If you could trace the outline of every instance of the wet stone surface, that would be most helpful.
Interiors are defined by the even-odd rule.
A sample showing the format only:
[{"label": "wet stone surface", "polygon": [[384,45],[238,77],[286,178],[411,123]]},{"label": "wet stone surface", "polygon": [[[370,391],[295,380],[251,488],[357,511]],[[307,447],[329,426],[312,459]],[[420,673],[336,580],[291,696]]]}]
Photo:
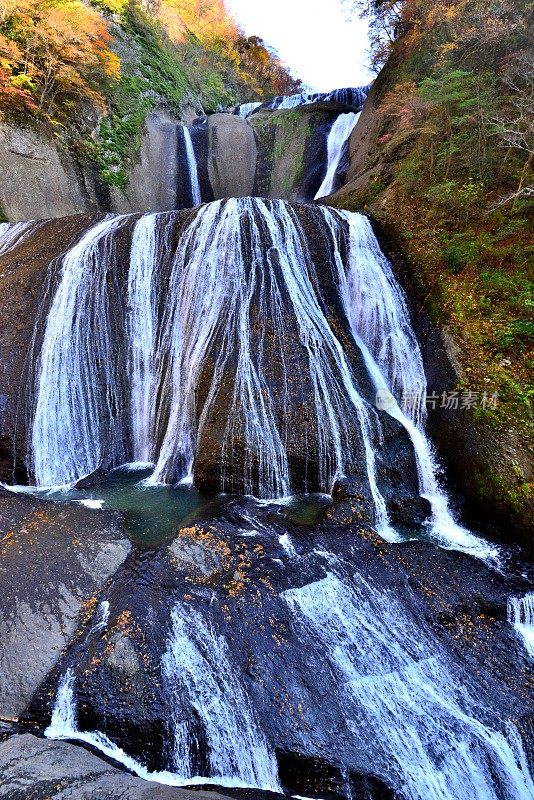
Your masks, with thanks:
[{"label": "wet stone surface", "polygon": [[388,750],[367,725],[349,712],[330,653],[319,646],[297,612],[308,596],[306,586],[319,598],[334,586],[344,587],[336,597],[343,606],[345,592],[349,600],[383,615],[375,632],[367,630],[371,649],[390,659],[389,638],[395,639],[395,626],[404,625],[414,640],[401,643],[413,664],[437,661],[429,674],[438,676],[445,668],[471,699],[470,713],[498,731],[507,719],[527,724],[532,686],[527,655],[505,616],[508,595],[524,591],[527,584],[519,574],[525,565],[510,564],[507,577],[470,557],[418,541],[390,546],[363,524],[336,524],[329,520],[306,526],[293,523],[279,506],[259,505],[251,500],[228,498],[226,506],[181,528],[174,540],[154,549],[135,549],[97,600],[110,603],[107,625],[98,627],[98,605],[36,693],[24,717],[24,724],[41,733],[49,722],[59,682],[69,669],[73,672],[77,726],[82,731],[99,731],[149,771],[179,771],[175,759],[176,723],[185,724],[191,740],[192,774],[209,774],[212,737],[185,672],[192,663],[202,663],[206,681],[217,680],[231,714],[238,713],[231,703],[245,703],[251,730],[262,730],[267,748],[277,757],[280,779],[291,793],[310,796],[330,796],[346,796],[346,775],[363,797],[390,798],[398,788],[399,777],[389,768]]}]

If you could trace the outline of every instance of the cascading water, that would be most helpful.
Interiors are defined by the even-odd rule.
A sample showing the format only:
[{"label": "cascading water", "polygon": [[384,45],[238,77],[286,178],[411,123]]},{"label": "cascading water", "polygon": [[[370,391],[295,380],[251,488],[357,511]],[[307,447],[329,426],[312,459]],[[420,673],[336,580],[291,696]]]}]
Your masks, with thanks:
[{"label": "cascading water", "polygon": [[124,216],[105,219],[89,229],[62,260],[59,282],[48,313],[45,331],[37,366],[37,390],[33,420],[31,449],[33,458],[33,470],[38,487],[68,484],[95,470],[106,456],[120,463],[125,461],[119,396],[119,384],[109,305],[108,276],[114,245],[113,234],[122,224]]},{"label": "cascading water", "polygon": [[[112,467],[125,462],[155,462],[151,483],[192,481],[199,443],[208,429],[226,375],[232,375],[221,442],[221,489],[234,489],[227,469],[242,452],[242,487],[246,493],[266,498],[284,497],[293,492],[294,475],[288,444],[291,406],[306,388],[316,450],[317,490],[328,493],[335,479],[349,471],[354,460],[354,435],[357,430],[379,533],[391,540],[399,539],[388,520],[386,504],[377,480],[376,459],[382,436],[380,418],[375,408],[367,402],[341,343],[328,320],[306,236],[295,210],[284,202],[245,198],[217,202],[201,207],[173,245],[177,219],[173,214],[145,214],[135,223],[131,237],[126,310],[122,309],[117,239],[132,225],[129,217],[109,217],[95,224],[63,258],[57,276],[52,268],[50,283],[57,287],[50,306],[37,365],[36,392],[31,439],[34,475],[38,486],[67,485],[94,471],[103,463]],[[331,238],[331,270],[372,386],[423,396],[426,384],[419,350],[399,288],[366,220],[358,215],[314,207],[318,229]],[[423,433],[424,407],[419,403],[409,419],[394,400],[387,412],[406,428],[415,451],[422,494],[429,498],[433,509],[432,531],[442,544],[489,557],[494,552],[454,523],[436,479],[430,446]],[[296,348],[306,367],[300,376],[291,369],[288,357]],[[277,365],[276,386],[271,383],[273,364]]]},{"label": "cascading water", "polygon": [[154,355],[156,346],[158,326],[157,303],[158,292],[157,281],[157,267],[168,252],[168,243],[173,221],[170,215],[146,214],[135,225],[132,237],[128,278],[128,296],[127,327],[129,347],[128,370],[131,388],[131,423],[133,448],[132,459],[133,463],[152,463],[154,456],[154,430],[156,410],[157,379]]},{"label": "cascading water", "polygon": [[318,199],[332,194],[336,187],[336,178],[340,170],[346,151],[348,140],[359,118],[359,113],[349,113],[339,115],[336,119],[329,133],[327,141],[327,168],[325,176],[321,185],[316,194],[314,199]]},{"label": "cascading water", "polygon": [[517,731],[511,725],[506,732],[491,729],[477,719],[476,703],[461,686],[453,666],[436,643],[400,606],[391,592],[377,592],[359,574],[354,576],[350,585],[332,572],[320,581],[286,591],[283,596],[292,612],[296,631],[305,649],[322,653],[325,664],[337,678],[343,701],[347,726],[357,741],[364,741],[368,751],[373,753],[372,766],[377,773],[396,785],[399,797],[410,800],[531,800],[534,787]]},{"label": "cascading water", "polygon": [[71,668],[60,678],[55,702],[53,708],[50,724],[44,732],[45,737],[56,740],[64,740],[77,741],[86,744],[126,767],[130,771],[147,780],[153,780],[170,785],[183,785],[182,781],[178,780],[176,776],[169,772],[152,773],[128,755],[105,735],[98,731],[81,731],[78,726],[77,710],[75,692],[75,674]]},{"label": "cascading water", "polygon": [[526,650],[531,658],[534,659],[534,592],[520,598],[513,597],[508,600],[508,620],[513,626],[522,639]]},{"label": "cascading water", "polygon": [[[204,207],[184,235],[169,280],[171,302],[165,310],[161,348],[170,354],[170,395],[171,415],[154,474],[155,481],[168,481],[179,477],[180,458],[182,474],[192,474],[196,438],[200,436],[229,359],[235,359],[235,379],[224,442],[225,451],[230,452],[237,425],[244,424],[247,447],[245,466],[246,492],[269,498],[291,494],[291,479],[284,441],[288,433],[278,427],[273,411],[273,401],[267,392],[267,365],[275,352],[284,369],[284,398],[289,392],[285,359],[290,343],[286,313],[292,314],[306,355],[313,391],[319,441],[319,483],[327,491],[336,475],[342,475],[350,446],[345,418],[358,417],[367,463],[367,472],[380,524],[387,527],[386,507],[376,484],[373,445],[374,412],[360,397],[343,350],[328,323],[314,288],[312,268],[298,220],[285,203],[243,199]],[[223,339],[214,360],[212,384],[195,433],[195,386],[214,340],[222,333]],[[267,352],[264,331],[260,331],[259,345],[252,340],[251,302],[256,292],[260,318],[273,320],[277,336]],[[252,485],[252,470],[258,470],[258,487]],[[262,264],[262,273],[249,267]],[[245,255],[245,230],[249,254]]]},{"label": "cascading water", "polygon": [[231,665],[228,647],[223,638],[215,634],[200,613],[179,603],[172,611],[172,630],[168,650],[163,657],[163,671],[168,684],[171,701],[175,692],[177,711],[174,722],[174,765],[177,774],[190,780],[194,775],[191,754],[191,743],[196,737],[180,719],[179,710],[184,693],[195,710],[203,730],[209,757],[209,776],[214,779],[223,778],[235,781],[236,785],[253,786],[272,791],[281,791],[277,776],[277,761],[255,720],[251,705],[237,673]]},{"label": "cascading water", "polygon": [[361,110],[369,92],[370,86],[363,87],[354,87],[341,89],[337,89],[327,93],[313,93],[303,92],[298,94],[287,96],[279,96],[263,106],[272,110],[283,110],[295,108],[299,106],[315,103],[334,103],[352,107],[359,111]]},{"label": "cascading water", "polygon": [[[76,740],[90,745],[143,778],[170,785],[212,784],[237,788],[254,787],[270,791],[282,791],[278,779],[276,759],[254,717],[253,709],[236,671],[231,665],[228,647],[222,637],[216,635],[198,612],[180,604],[172,610],[172,627],[168,648],[162,659],[162,669],[173,717],[174,733],[172,770],[152,772],[125,752],[101,731],[81,731],[78,726],[74,672],[70,667],[60,679],[50,722],[44,733],[48,738]],[[195,774],[192,748],[198,737],[180,718],[180,690],[184,692],[195,711],[201,725],[209,762],[205,774]],[[104,600],[100,607],[101,619],[93,628],[92,633],[102,630],[108,624],[109,604]]]},{"label": "cascading water", "polygon": [[27,221],[29,222],[7,223],[0,223],[0,256],[4,255],[18,245],[28,236],[36,230],[36,228],[44,223],[40,222]]},{"label": "cascading water", "polygon": [[246,103],[240,105],[237,109],[237,113],[240,117],[245,118],[249,116],[263,104],[260,102],[252,102]]},{"label": "cascading water", "polygon": [[499,561],[499,551],[470,533],[456,523],[449,509],[447,496],[439,484],[437,477],[438,470],[432,446],[425,434],[424,426],[426,417],[426,379],[420,349],[411,325],[405,299],[393,275],[390,264],[381,251],[369,221],[361,215],[323,208],[323,213],[334,239],[340,236],[339,219],[345,220],[348,225],[349,246],[347,259],[341,259],[339,245],[334,248],[337,271],[336,279],[353,334],[362,354],[377,393],[384,400],[384,409],[404,426],[412,442],[417,463],[420,492],[431,504],[432,512],[430,527],[433,537],[443,545],[489,559]]},{"label": "cascading water", "polygon": [[199,179],[196,157],[190,131],[185,125],[178,129],[181,130],[183,138],[187,164],[187,170],[192,202],[192,206],[199,206],[202,202],[201,189]]}]

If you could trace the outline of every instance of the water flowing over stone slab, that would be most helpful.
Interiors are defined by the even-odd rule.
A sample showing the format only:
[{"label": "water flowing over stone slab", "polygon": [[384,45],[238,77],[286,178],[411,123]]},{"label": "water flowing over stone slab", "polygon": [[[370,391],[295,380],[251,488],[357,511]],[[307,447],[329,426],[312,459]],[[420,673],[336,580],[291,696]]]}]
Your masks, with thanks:
[{"label": "water flowing over stone slab", "polygon": [[316,105],[325,106],[330,105],[334,108],[345,110],[353,110],[357,112],[361,111],[369,92],[370,86],[354,87],[336,89],[327,93],[313,93],[303,92],[299,94],[287,96],[279,96],[261,106],[260,109],[281,110],[298,108],[304,106]]},{"label": "water flowing over stone slab", "polygon": [[163,786],[128,774],[80,747],[64,742],[45,740],[26,734],[13,737],[0,743],[0,773],[2,777],[0,788],[0,798],[7,800],[25,800],[29,797],[48,797],[55,800],[93,800],[97,797],[120,798],[124,800],[225,800],[222,793],[197,791],[193,792]]},{"label": "water flowing over stone slab", "polygon": [[529,738],[528,658],[505,617],[506,603],[516,579],[491,572],[482,562],[421,543],[388,545],[362,526],[337,525],[325,520],[311,527],[290,523],[282,507],[229,498],[226,510],[181,530],[175,542],[129,563],[106,593],[107,609],[98,608],[34,699],[28,716],[48,726],[47,735],[88,743],[142,777],[170,785],[213,783],[229,786],[282,786],[301,796],[323,796],[329,780],[334,796],[344,796],[359,775],[373,777],[393,794],[403,800],[465,800],[464,787],[485,800],[528,800],[532,787],[528,765],[532,745]]},{"label": "water flowing over stone slab", "polygon": [[[418,526],[425,518],[429,504],[431,533],[441,544],[495,558],[494,551],[454,523],[437,480],[433,452],[424,433],[424,408],[420,404],[401,411],[401,395],[423,397],[426,384],[421,357],[402,293],[367,221],[362,216],[320,207],[291,206],[283,202],[245,198],[212,203],[190,212],[131,216],[109,216],[89,226],[67,252],[51,262],[29,359],[30,470],[39,486],[63,485],[126,462],[154,462],[153,482],[194,481],[200,487],[274,498],[309,490],[330,491],[335,480],[346,473],[359,477],[378,529],[385,538],[396,540],[395,525]],[[16,233],[8,225],[1,239],[14,259],[19,250]],[[385,392],[393,402],[381,409],[376,397]],[[23,231],[21,248],[31,247],[34,237]]]}]

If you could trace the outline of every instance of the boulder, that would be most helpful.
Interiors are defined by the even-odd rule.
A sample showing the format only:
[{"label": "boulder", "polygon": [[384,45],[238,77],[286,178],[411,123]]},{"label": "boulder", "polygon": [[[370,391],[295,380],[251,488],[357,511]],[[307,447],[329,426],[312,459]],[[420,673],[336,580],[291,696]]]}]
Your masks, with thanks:
[{"label": "boulder", "polygon": [[112,209],[119,213],[128,213],[138,211],[164,211],[176,209],[178,176],[177,141],[177,119],[164,109],[158,109],[148,115],[146,120],[139,150],[134,158],[127,185],[123,189],[114,187],[111,191]]},{"label": "boulder", "polygon": [[255,175],[256,171],[257,149],[253,130],[246,120],[231,114],[213,114],[208,120],[209,145],[208,166],[209,175],[215,199],[220,199],[226,197],[241,197],[253,195]]},{"label": "boulder", "polygon": [[0,744],[0,798],[7,800],[83,800],[95,800],[99,798],[120,798],[124,800],[221,800],[225,796],[217,792],[191,791],[163,785],[128,774],[107,763],[81,747],[62,741],[51,741],[26,734],[13,736]]},{"label": "boulder", "polygon": [[9,719],[17,718],[24,710],[35,691],[59,658],[75,632],[78,624],[96,605],[96,594],[124,561],[131,549],[117,514],[91,510],[77,504],[55,503],[3,491],[0,497],[0,584],[2,588],[0,603],[0,718]]},{"label": "boulder", "polygon": [[348,522],[364,522],[372,525],[375,521],[374,508],[372,497],[369,485],[359,477],[351,476],[337,479],[332,490],[333,506],[327,511],[327,517],[331,522],[344,524]]},{"label": "boulder", "polygon": [[74,488],[80,490],[86,489],[104,484],[108,481],[108,472],[101,466],[88,475],[82,478],[75,483]]},{"label": "boulder", "polygon": [[21,126],[2,121],[0,128],[0,173],[2,177],[0,184],[0,206],[10,221],[58,217],[98,209],[95,185],[91,185],[90,175],[84,180],[72,153],[61,147],[51,134],[47,133],[44,126],[37,127],[32,125]]}]

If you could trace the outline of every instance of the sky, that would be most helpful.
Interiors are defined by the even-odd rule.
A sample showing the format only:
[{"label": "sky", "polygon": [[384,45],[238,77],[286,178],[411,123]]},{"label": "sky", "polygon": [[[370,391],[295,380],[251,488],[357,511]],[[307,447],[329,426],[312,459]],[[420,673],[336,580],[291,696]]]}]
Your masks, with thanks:
[{"label": "sky", "polygon": [[333,89],[367,84],[373,76],[368,67],[368,52],[367,24],[356,16],[351,21],[341,0],[225,0],[226,5],[246,35],[258,35],[269,45],[273,47],[294,76],[299,78],[314,91],[325,92]]}]

